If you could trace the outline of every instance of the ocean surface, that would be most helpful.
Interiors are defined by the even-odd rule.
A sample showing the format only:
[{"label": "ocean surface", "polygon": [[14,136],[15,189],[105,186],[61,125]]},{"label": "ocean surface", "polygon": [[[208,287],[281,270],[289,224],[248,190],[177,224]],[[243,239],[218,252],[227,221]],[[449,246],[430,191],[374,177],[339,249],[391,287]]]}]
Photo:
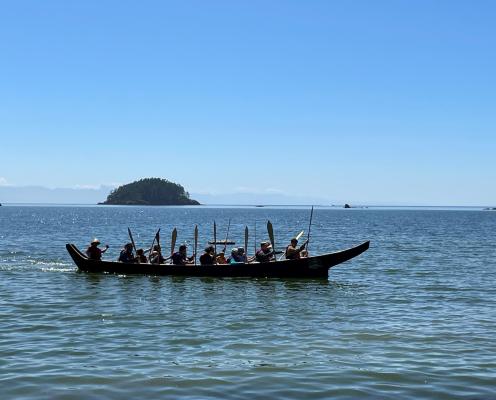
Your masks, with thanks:
[{"label": "ocean surface", "polygon": [[311,231],[310,253],[338,251],[370,239],[372,247],[359,257],[331,269],[328,280],[230,279],[100,275],[77,273],[64,247],[69,241],[84,249],[94,236],[111,246],[104,258],[115,259],[122,245],[128,241],[127,226],[133,231],[138,247],[149,247],[157,229],[161,227],[161,241],[168,251],[172,228],[178,228],[178,243],[192,243],[195,223],[199,226],[201,247],[212,237],[213,220],[217,222],[219,237],[223,239],[231,218],[230,237],[242,246],[245,223],[250,228],[250,255],[256,241],[267,239],[266,220],[272,220],[278,248],[301,230],[308,231],[309,208],[256,207],[188,207],[18,206],[0,206],[0,399],[114,399],[131,398],[162,399],[345,399],[366,398],[389,399],[496,399],[496,212],[465,209],[315,209]]}]

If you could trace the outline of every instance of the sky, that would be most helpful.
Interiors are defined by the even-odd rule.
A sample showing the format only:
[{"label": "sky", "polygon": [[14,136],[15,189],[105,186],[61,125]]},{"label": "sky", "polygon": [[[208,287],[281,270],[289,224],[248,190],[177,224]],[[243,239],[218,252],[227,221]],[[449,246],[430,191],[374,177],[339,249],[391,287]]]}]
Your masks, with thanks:
[{"label": "sky", "polygon": [[422,0],[360,1],[132,1],[118,0],[53,1],[7,0],[0,3],[0,186],[42,186],[52,188],[94,188],[124,184],[143,177],[161,177],[182,184],[189,192],[216,195],[232,193],[275,194],[365,204],[451,205],[492,205],[496,203],[496,73],[496,1],[426,1]]}]

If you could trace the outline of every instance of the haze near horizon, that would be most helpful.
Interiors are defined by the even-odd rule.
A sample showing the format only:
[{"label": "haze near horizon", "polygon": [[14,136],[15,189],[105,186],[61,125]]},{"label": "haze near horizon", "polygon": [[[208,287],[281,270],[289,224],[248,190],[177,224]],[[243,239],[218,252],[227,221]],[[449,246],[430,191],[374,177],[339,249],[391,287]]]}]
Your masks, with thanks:
[{"label": "haze near horizon", "polygon": [[0,187],[12,189],[28,186],[56,188],[97,188],[127,183],[143,177],[162,177],[183,185],[189,192],[215,196],[246,194],[262,197],[273,193],[294,198],[369,204],[493,205],[496,201],[494,154],[496,149],[495,126],[495,3],[487,1],[472,3],[457,1],[421,2],[391,1],[341,3],[322,1],[307,3],[287,1],[236,3],[224,1],[160,2],[70,2],[50,1],[42,2],[29,1],[4,3],[0,20],[3,61],[0,65],[0,134],[1,138]]}]

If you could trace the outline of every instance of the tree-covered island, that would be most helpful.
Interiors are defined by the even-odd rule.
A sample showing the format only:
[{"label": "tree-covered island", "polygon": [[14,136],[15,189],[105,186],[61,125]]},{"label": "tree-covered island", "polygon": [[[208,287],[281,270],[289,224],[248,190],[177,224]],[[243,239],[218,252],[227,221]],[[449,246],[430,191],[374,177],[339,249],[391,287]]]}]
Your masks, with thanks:
[{"label": "tree-covered island", "polygon": [[198,201],[189,198],[189,193],[185,191],[183,186],[169,181],[165,179],[157,178],[147,178],[123,185],[113,190],[108,196],[106,201],[98,204],[111,205],[201,205]]}]

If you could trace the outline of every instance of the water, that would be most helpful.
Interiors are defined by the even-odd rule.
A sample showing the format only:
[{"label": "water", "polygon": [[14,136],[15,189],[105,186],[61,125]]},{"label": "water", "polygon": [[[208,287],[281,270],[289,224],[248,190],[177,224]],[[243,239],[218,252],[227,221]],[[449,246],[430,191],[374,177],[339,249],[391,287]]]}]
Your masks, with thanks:
[{"label": "water", "polygon": [[496,398],[496,245],[496,213],[470,210],[361,210],[315,209],[310,248],[311,253],[336,251],[371,239],[371,248],[361,256],[332,269],[328,280],[230,279],[95,275],[77,273],[63,245],[70,240],[83,248],[94,235],[111,246],[105,257],[116,258],[121,245],[127,241],[127,226],[132,228],[138,246],[148,247],[159,225],[162,242],[168,248],[172,227],[178,227],[178,241],[192,243],[194,223],[199,225],[201,245],[211,238],[212,220],[217,220],[219,236],[224,237],[229,217],[232,222],[230,236],[242,245],[245,222],[253,239],[256,220],[258,240],[266,239],[265,221],[270,218],[275,227],[277,247],[303,229],[307,230],[309,210],[301,208],[194,208],[1,206],[0,211],[0,387],[2,399],[113,399],[123,398],[190,399],[228,398],[323,399],[382,398],[482,399]]}]

